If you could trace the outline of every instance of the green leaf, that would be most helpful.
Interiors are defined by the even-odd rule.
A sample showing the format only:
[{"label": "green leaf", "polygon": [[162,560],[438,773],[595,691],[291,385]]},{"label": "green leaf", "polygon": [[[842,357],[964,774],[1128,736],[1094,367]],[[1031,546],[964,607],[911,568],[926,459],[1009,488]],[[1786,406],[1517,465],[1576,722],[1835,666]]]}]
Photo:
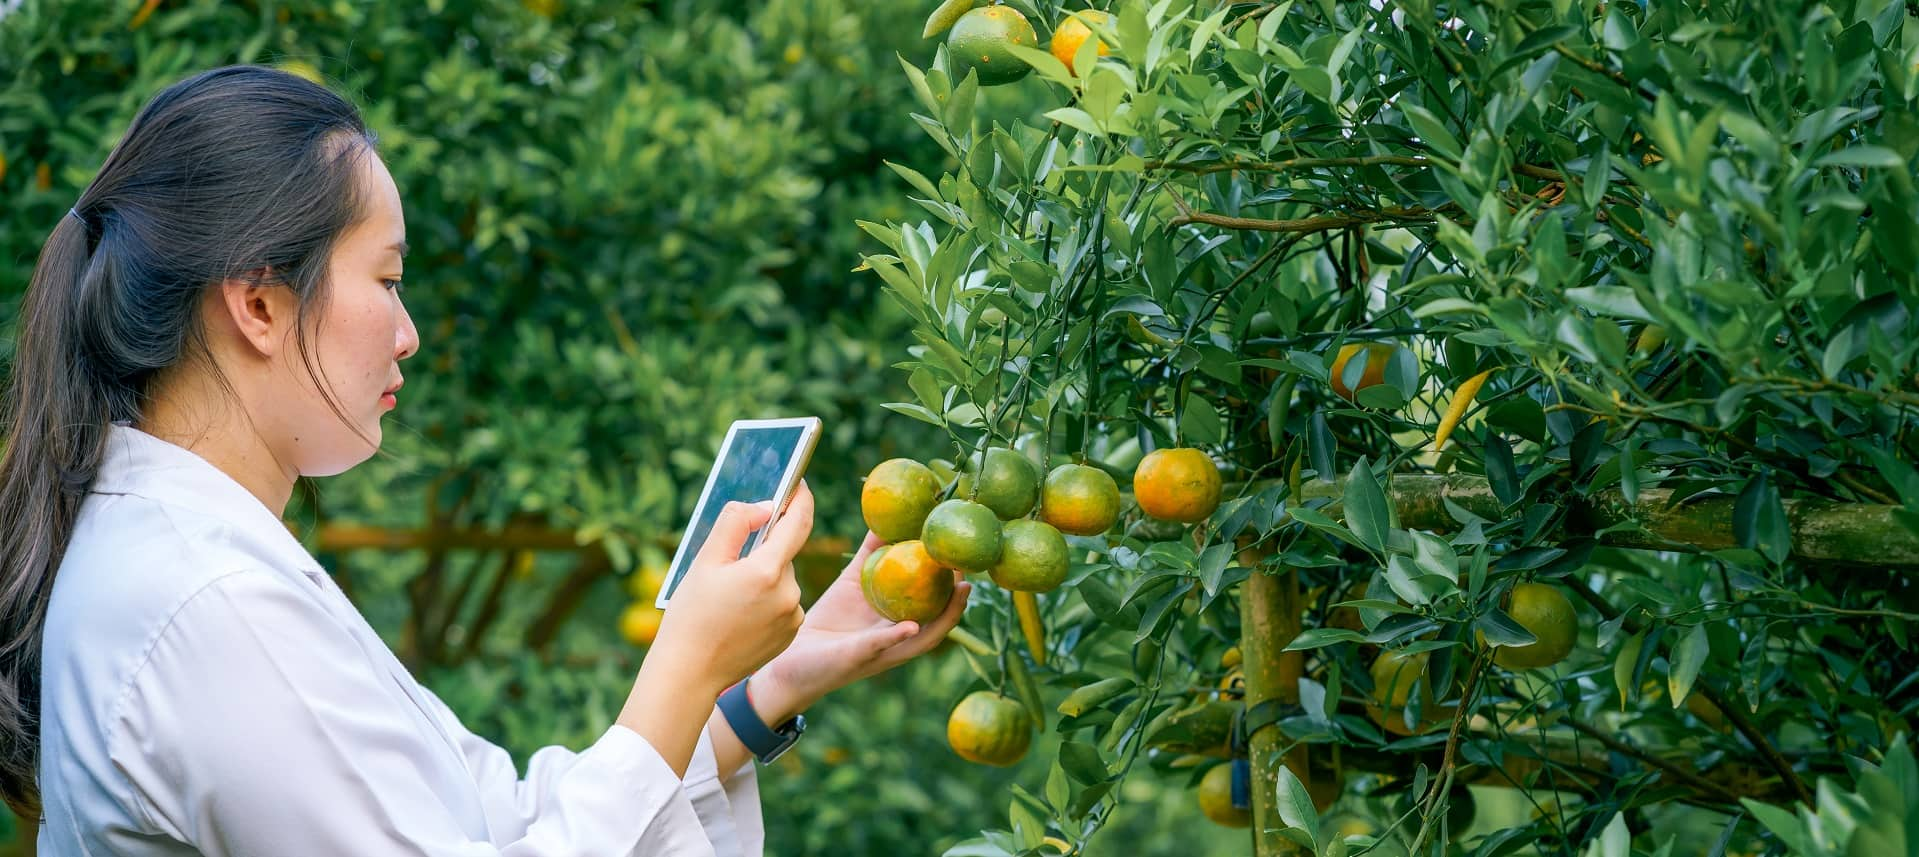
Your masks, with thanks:
[{"label": "green leaf", "polygon": [[1613,665],[1613,676],[1620,700],[1621,712],[1625,711],[1634,691],[1637,687],[1636,673],[1642,648],[1646,639],[1646,632],[1642,631],[1633,635],[1620,646]]},{"label": "green leaf", "polygon": [[1668,692],[1672,707],[1676,709],[1683,705],[1700,671],[1710,652],[1710,639],[1703,625],[1695,625],[1675,643],[1671,654],[1668,681]]},{"label": "green leaf", "polygon": [[1487,641],[1494,646],[1525,646],[1537,642],[1537,637],[1501,610],[1495,608],[1480,616],[1476,622],[1476,626],[1485,636]]},{"label": "green leaf", "polygon": [[1390,511],[1385,495],[1374,475],[1366,458],[1362,457],[1350,472],[1344,490],[1344,515],[1346,525],[1361,542],[1378,554],[1384,551],[1388,533],[1391,528]]},{"label": "green leaf", "polygon": [[1336,628],[1312,628],[1301,631],[1282,651],[1306,651],[1342,642],[1359,642],[1365,639],[1364,635],[1350,629]]},{"label": "green leaf", "polygon": [[1439,118],[1421,106],[1414,104],[1402,104],[1401,110],[1408,120],[1416,134],[1431,148],[1450,159],[1456,161],[1462,157],[1463,149],[1458,141]]},{"label": "green leaf", "polygon": [[1781,498],[1765,473],[1761,472],[1750,479],[1735,502],[1734,513],[1734,535],[1738,544],[1758,551],[1775,564],[1783,562],[1791,551],[1791,530]]},{"label": "green leaf", "polygon": [[1097,749],[1090,745],[1075,741],[1066,741],[1060,745],[1059,760],[1069,775],[1079,782],[1090,785],[1106,781],[1109,777],[1109,772]]},{"label": "green leaf", "polygon": [[1634,292],[1629,288],[1609,286],[1597,286],[1567,289],[1564,294],[1570,302],[1598,315],[1650,322],[1658,322],[1643,306]]},{"label": "green leaf", "polygon": [[1125,677],[1112,677],[1099,680],[1076,689],[1063,700],[1056,709],[1060,714],[1071,717],[1078,717],[1100,707],[1109,701],[1125,693],[1134,687],[1133,679]]},{"label": "green leaf", "polygon": [[1879,146],[1861,145],[1838,150],[1821,157],[1815,161],[1815,166],[1872,167],[1890,169],[1905,169],[1906,159],[1893,150]]},{"label": "green leaf", "polygon": [[1045,116],[1067,126],[1081,131],[1089,135],[1103,137],[1105,133],[1100,130],[1093,118],[1082,109],[1070,107],[1063,107],[1046,112]]},{"label": "green leaf", "polygon": [[1308,791],[1288,766],[1280,764],[1277,783],[1277,810],[1281,821],[1290,828],[1303,831],[1310,842],[1316,843],[1318,837],[1319,821],[1311,796]]},{"label": "green leaf", "polygon": [[1740,804],[1769,831],[1779,838],[1792,855],[1809,855],[1819,853],[1811,850],[1805,824],[1802,820],[1787,810],[1748,798],[1741,798]]}]

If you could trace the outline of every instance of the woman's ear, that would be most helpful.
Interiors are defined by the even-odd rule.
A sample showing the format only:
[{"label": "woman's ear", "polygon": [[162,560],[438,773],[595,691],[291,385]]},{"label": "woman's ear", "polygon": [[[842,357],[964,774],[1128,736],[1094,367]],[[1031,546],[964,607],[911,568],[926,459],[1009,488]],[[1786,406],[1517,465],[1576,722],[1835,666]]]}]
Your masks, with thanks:
[{"label": "woman's ear", "polygon": [[293,289],[287,287],[273,271],[261,270],[227,280],[214,289],[215,295],[208,308],[214,315],[214,329],[226,328],[233,331],[244,347],[261,357],[270,358],[276,356],[289,340],[298,321],[298,299]]}]

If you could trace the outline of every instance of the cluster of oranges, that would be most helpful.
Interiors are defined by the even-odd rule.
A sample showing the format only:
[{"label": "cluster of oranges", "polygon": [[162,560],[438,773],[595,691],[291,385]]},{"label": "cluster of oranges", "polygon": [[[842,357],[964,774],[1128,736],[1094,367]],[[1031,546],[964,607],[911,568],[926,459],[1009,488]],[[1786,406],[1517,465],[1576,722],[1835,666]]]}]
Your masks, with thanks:
[{"label": "cluster of oranges", "polygon": [[[1065,582],[1071,561],[1066,535],[1097,536],[1110,532],[1121,516],[1122,498],[1118,482],[1106,471],[1088,464],[1064,463],[1042,476],[1039,467],[1014,448],[988,448],[963,474],[940,460],[929,464],[905,458],[885,460],[869,474],[861,490],[863,520],[885,544],[868,556],[861,575],[862,594],[879,614],[894,621],[928,622],[945,611],[954,592],[957,572],[987,575],[995,584],[1013,593],[1030,643],[1040,636],[1034,593],[1050,591]],[[1194,523],[1208,519],[1219,506],[1223,485],[1218,467],[1208,455],[1195,448],[1166,448],[1143,456],[1133,475],[1134,498],[1144,514],[1163,521]],[[1020,704],[983,690],[962,700],[948,721],[948,741],[962,758],[986,764],[1009,765],[1024,756],[1030,744],[1030,719]],[[1042,646],[1034,645],[1036,659],[1042,657]]]},{"label": "cluster of oranges", "polygon": [[[1065,535],[1096,536],[1110,531],[1121,514],[1121,494],[1116,480],[1101,468],[1084,464],[1062,464],[1041,478],[1038,467],[1013,448],[988,449],[968,473],[956,473],[941,461],[930,465],[900,457],[882,462],[868,475],[861,493],[862,514],[870,529],[887,544],[870,555],[862,572],[863,593],[878,613],[895,621],[927,621],[943,612],[953,591],[953,571],[988,575],[999,587],[1016,592],[1048,592],[1063,583],[1070,565]],[[1144,514],[1157,519],[1185,523],[1204,521],[1219,505],[1222,487],[1219,470],[1210,457],[1196,448],[1154,450],[1140,461],[1133,478],[1135,498]]]}]

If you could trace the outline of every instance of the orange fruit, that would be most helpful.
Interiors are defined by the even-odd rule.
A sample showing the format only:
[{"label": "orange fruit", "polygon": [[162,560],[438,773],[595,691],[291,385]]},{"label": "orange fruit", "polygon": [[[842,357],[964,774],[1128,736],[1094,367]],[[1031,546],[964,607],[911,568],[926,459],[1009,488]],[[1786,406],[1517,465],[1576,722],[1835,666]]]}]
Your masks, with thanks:
[{"label": "orange fruit", "polygon": [[1228,763],[1214,766],[1202,777],[1198,787],[1198,800],[1202,813],[1209,819],[1223,826],[1239,828],[1249,827],[1251,820],[1250,809],[1240,809],[1233,806],[1231,798],[1232,765]]},{"label": "orange fruit", "polygon": [[861,578],[861,584],[862,592],[869,604],[874,603],[874,596],[871,589],[871,581],[880,561],[894,545],[882,545],[869,554],[862,567]]},{"label": "orange fruit", "polygon": [[619,621],[620,633],[632,645],[644,647],[651,645],[656,638],[663,618],[663,611],[652,604],[650,600],[634,602],[628,605],[622,613]]},{"label": "orange fruit", "polygon": [[[1350,401],[1354,400],[1358,391],[1384,382],[1384,374],[1391,358],[1397,349],[1394,345],[1379,343],[1355,344],[1342,345],[1330,370],[1332,388],[1335,394]],[[1363,364],[1356,386],[1349,386],[1345,375],[1351,358],[1364,352]]]},{"label": "orange fruit", "polygon": [[1065,464],[1055,468],[1049,473],[1042,487],[1040,519],[1054,526],[1063,533],[1086,536],[1103,534],[1117,522],[1120,506],[1120,492],[1114,479],[1104,471],[1087,465]]},{"label": "orange fruit", "polygon": [[[1054,32],[1050,45],[1051,54],[1063,63],[1069,71],[1074,71],[1074,59],[1085,40],[1093,33],[1087,22],[1103,25],[1107,25],[1111,18],[1107,13],[1095,10],[1083,10],[1065,18]],[[1095,39],[1097,56],[1107,56],[1109,51],[1102,41]]]},{"label": "orange fruit", "polygon": [[932,559],[920,541],[909,540],[894,544],[877,562],[870,563],[862,575],[862,590],[870,605],[883,617],[896,622],[913,621],[923,624],[940,615],[946,608],[955,590],[953,573]]},{"label": "orange fruit", "polygon": [[1194,523],[1208,518],[1219,506],[1221,495],[1221,477],[1217,466],[1207,454],[1195,448],[1156,449],[1141,460],[1134,474],[1134,494],[1143,512],[1154,518],[1183,523]]},{"label": "orange fruit", "polygon": [[1066,578],[1069,566],[1069,551],[1063,536],[1051,525],[1037,520],[1021,519],[1006,522],[1003,527],[1000,559],[990,570],[991,579],[1001,587],[1012,591],[1045,592],[1057,588]]},{"label": "orange fruit", "polygon": [[1029,749],[1031,741],[1031,723],[1025,708],[1017,702],[989,691],[982,690],[970,694],[961,700],[950,715],[947,730],[949,744],[960,758],[977,763],[1002,767],[1011,765],[1021,760]]},{"label": "orange fruit", "polygon": [[664,565],[648,564],[643,566],[632,575],[629,582],[630,592],[635,599],[650,602],[657,597],[666,579],[667,570]]},{"label": "orange fruit", "polygon": [[863,517],[869,528],[885,542],[896,542],[918,538],[925,519],[938,501],[940,483],[931,469],[911,459],[897,458],[882,462],[868,476],[861,491],[861,509]]},{"label": "orange fruit", "polygon": [[986,451],[976,479],[972,481],[973,494],[969,497],[964,493],[959,494],[991,509],[1002,521],[1025,517],[1039,500],[1040,475],[1036,466],[1020,452],[1006,448],[994,448]]},{"label": "orange fruit", "polygon": [[981,86],[998,85],[1015,81],[1029,74],[1032,67],[1009,51],[1007,46],[1036,47],[1037,37],[1032,26],[1020,12],[1003,5],[992,5],[967,11],[953,25],[947,39],[948,50],[957,64],[956,74],[962,76],[969,67],[975,71]]},{"label": "orange fruit", "polygon": [[926,517],[921,539],[929,555],[941,565],[967,572],[986,572],[999,561],[1002,550],[1001,522],[991,509],[979,503],[953,498],[940,504]]},{"label": "orange fruit", "polygon": [[[1427,672],[1429,653],[1404,654],[1401,650],[1388,650],[1381,653],[1372,665],[1370,671],[1374,684],[1372,700],[1366,707],[1371,718],[1388,732],[1401,735],[1421,734],[1452,717],[1452,710],[1442,710],[1435,706]],[[1411,701],[1415,684],[1420,687],[1422,721],[1417,730],[1408,728],[1404,712]]]},{"label": "orange fruit", "polygon": [[[1555,587],[1544,583],[1520,583],[1513,588],[1507,614],[1537,638],[1536,643],[1520,646],[1503,646],[1495,648],[1493,661],[1506,669],[1527,669],[1549,667],[1564,659],[1571,651],[1577,641],[1579,630],[1577,615],[1569,599]],[[1484,645],[1483,633],[1479,640]]]}]

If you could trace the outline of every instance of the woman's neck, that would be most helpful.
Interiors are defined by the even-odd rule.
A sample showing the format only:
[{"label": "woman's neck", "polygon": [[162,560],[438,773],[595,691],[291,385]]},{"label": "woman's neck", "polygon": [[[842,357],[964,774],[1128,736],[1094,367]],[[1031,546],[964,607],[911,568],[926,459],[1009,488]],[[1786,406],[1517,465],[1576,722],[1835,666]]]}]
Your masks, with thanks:
[{"label": "woman's neck", "polygon": [[170,383],[156,385],[156,394],[150,398],[134,427],[148,434],[191,451],[219,469],[251,493],[276,516],[283,515],[298,473],[280,463],[270,443],[256,430],[244,406],[244,396],[202,379],[179,378]]}]

